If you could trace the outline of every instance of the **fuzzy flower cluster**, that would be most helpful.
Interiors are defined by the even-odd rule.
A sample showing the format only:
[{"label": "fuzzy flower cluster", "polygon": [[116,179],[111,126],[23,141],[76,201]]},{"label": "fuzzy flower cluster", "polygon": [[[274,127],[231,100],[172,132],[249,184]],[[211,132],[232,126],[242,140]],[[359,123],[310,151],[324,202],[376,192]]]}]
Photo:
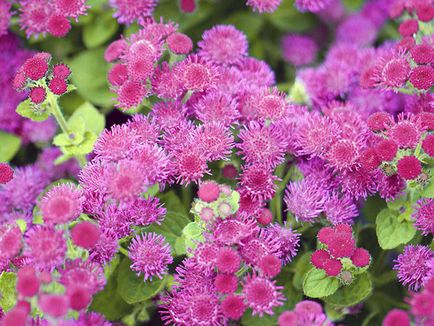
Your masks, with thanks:
[{"label": "fuzzy flower cluster", "polygon": [[142,24],[146,24],[148,18],[152,17],[153,12],[159,1],[160,0],[145,0],[139,1],[117,0],[110,0],[109,3],[111,7],[115,10],[114,15],[117,19],[119,23],[128,24],[132,24],[133,22],[137,22]]},{"label": "fuzzy flower cluster", "polygon": [[303,300],[296,304],[295,308],[291,311],[285,311],[279,316],[278,323],[279,326],[301,326],[305,325],[316,326],[332,326],[334,325],[327,317],[323,310],[322,306],[318,303],[314,301],[307,300]]},{"label": "fuzzy flower cluster", "polygon": [[410,290],[417,291],[427,283],[434,275],[434,264],[433,251],[428,247],[421,245],[407,245],[404,249],[403,253],[399,255],[395,261],[394,269],[398,271],[397,278],[404,286],[408,286]]},{"label": "fuzzy flower cluster", "polygon": [[371,258],[367,250],[361,248],[357,248],[353,236],[351,227],[346,224],[339,224],[333,228],[329,227],[325,227],[320,230],[318,234],[318,240],[320,243],[320,248],[314,252],[311,257],[311,262],[314,267],[325,271],[328,276],[337,277],[345,284],[351,283],[354,277],[353,271],[366,270],[370,264]]},{"label": "fuzzy flower cluster", "polygon": [[79,17],[86,14],[88,7],[85,0],[24,0],[20,1],[19,14],[19,23],[22,30],[24,30],[28,38],[46,34],[47,33],[55,37],[65,37],[71,29],[71,19],[77,21]]},{"label": "fuzzy flower cluster", "polygon": [[[171,292],[164,297],[160,310],[163,321],[170,323],[191,325],[195,324],[218,325],[225,324],[230,320],[239,320],[247,308],[252,309],[252,315],[273,314],[273,308],[283,304],[284,297],[281,292],[282,288],[273,279],[280,271],[283,265],[291,261],[296,254],[299,240],[299,235],[295,233],[286,225],[272,224],[264,228],[260,227],[254,217],[246,218],[237,213],[225,218],[217,218],[213,220],[206,219],[203,236],[189,255],[178,268],[175,277],[176,282]],[[199,195],[203,200],[206,195],[211,202],[211,192],[201,187]]]},{"label": "fuzzy flower cluster", "polygon": [[34,121],[24,118],[16,113],[15,110],[19,103],[26,97],[26,93],[17,93],[13,86],[13,80],[18,70],[33,53],[20,47],[18,38],[9,33],[0,37],[0,61],[9,63],[6,65],[1,65],[0,70],[0,87],[2,91],[0,93],[0,130],[20,136],[23,144],[31,142],[48,142],[54,135],[57,129],[54,120],[50,118],[44,121]]},{"label": "fuzzy flower cluster", "polygon": [[434,234],[434,218],[433,220],[434,212],[434,199],[422,199],[417,202],[417,206],[415,211],[412,216],[414,221],[415,221],[414,226],[419,230],[420,230],[423,235]]},{"label": "fuzzy flower cluster", "polygon": [[49,53],[41,52],[26,60],[17,72],[13,82],[14,87],[18,91],[27,91],[29,95],[27,96],[34,107],[35,114],[43,114],[46,110],[43,103],[51,96],[60,96],[64,94],[68,91],[68,79],[71,73],[71,71],[67,65],[61,64],[51,66],[51,56]]}]

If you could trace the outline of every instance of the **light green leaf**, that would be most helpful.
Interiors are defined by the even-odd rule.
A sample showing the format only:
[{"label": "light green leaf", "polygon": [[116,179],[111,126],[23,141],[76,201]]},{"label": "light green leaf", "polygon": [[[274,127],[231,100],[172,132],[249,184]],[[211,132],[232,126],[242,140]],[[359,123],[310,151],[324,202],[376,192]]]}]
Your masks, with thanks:
[{"label": "light green leaf", "polygon": [[0,276],[0,307],[6,312],[13,308],[17,300],[16,295],[15,287],[17,278],[16,274],[9,272],[3,272]]},{"label": "light green leaf", "polygon": [[85,132],[83,141],[80,144],[76,145],[71,145],[63,146],[61,149],[63,153],[69,155],[74,156],[81,155],[85,155],[93,151],[93,146],[97,138],[97,137],[94,133],[90,132]]},{"label": "light green leaf", "polygon": [[405,220],[400,221],[398,217],[399,213],[390,209],[386,208],[386,209],[381,210],[376,219],[376,231],[379,244],[382,249],[392,249],[402,244],[406,244],[416,235],[416,230],[413,226],[411,221]]},{"label": "light green leaf", "polygon": [[300,256],[297,256],[296,260],[294,263],[294,269],[295,271],[293,279],[293,284],[296,289],[301,290],[302,290],[303,282],[304,278],[306,274],[312,267],[311,263],[310,265],[310,260],[312,252],[307,252]]},{"label": "light green leaf", "polygon": [[46,120],[49,116],[50,114],[48,110],[46,110],[44,106],[38,106],[32,105],[29,99],[26,99],[26,100],[20,103],[16,109],[16,112],[20,115],[26,118],[28,118],[34,121],[42,121]]},{"label": "light green leaf", "polygon": [[105,125],[105,119],[104,115],[99,112],[91,103],[87,102],[81,105],[75,110],[71,116],[68,121],[71,125],[77,122],[75,121],[83,119],[85,125],[85,130],[90,131],[98,135],[104,129]]},{"label": "light green leaf", "polygon": [[19,150],[21,144],[21,140],[18,136],[1,131],[0,132],[0,162],[7,162],[11,160]]},{"label": "light green leaf", "polygon": [[153,297],[159,293],[163,288],[165,286],[166,280],[165,278],[161,279],[154,277],[151,281],[147,280],[145,283],[143,276],[138,276],[130,269],[131,262],[128,258],[124,258],[119,266],[119,272],[117,276],[117,284],[118,282],[117,290],[118,294],[129,304],[133,304],[144,301]]},{"label": "light green leaf", "polygon": [[95,48],[102,45],[112,37],[116,32],[118,28],[117,22],[112,16],[112,12],[107,10],[102,13],[95,16],[93,21],[89,24],[85,25],[83,29],[83,41],[87,48]]},{"label": "light green leaf", "polygon": [[345,307],[354,306],[367,298],[371,294],[372,290],[372,283],[370,277],[368,273],[364,273],[357,276],[357,277],[350,285],[342,287],[339,289],[332,295],[323,299],[328,303],[334,305],[332,306]]},{"label": "light green leaf", "polygon": [[340,283],[338,279],[334,277],[330,277],[326,275],[325,271],[319,269],[313,268],[307,273],[303,283],[303,290],[305,295],[314,298],[322,298],[331,295],[337,291],[340,285]]},{"label": "light green leaf", "polygon": [[84,98],[94,104],[108,107],[114,104],[112,100],[115,96],[109,90],[109,86],[106,78],[109,67],[103,58],[105,48],[99,48],[81,52],[69,61],[70,67],[73,72],[72,77],[73,84],[77,87],[77,92]]},{"label": "light green leaf", "polygon": [[423,197],[430,198],[434,198],[434,168],[432,168],[429,170],[430,178],[430,182],[424,190],[423,189],[422,195]]},{"label": "light green leaf", "polygon": [[245,33],[249,40],[257,36],[266,20],[264,18],[262,15],[253,15],[252,13],[244,11],[240,11],[232,14],[223,21],[224,24],[228,24],[233,25],[238,29]]}]

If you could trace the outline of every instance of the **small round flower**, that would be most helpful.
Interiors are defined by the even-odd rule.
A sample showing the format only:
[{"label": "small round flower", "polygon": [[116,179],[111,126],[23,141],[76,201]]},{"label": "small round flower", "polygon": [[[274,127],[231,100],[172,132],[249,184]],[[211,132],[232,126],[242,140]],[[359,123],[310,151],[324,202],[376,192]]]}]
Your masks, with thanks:
[{"label": "small round flower", "polygon": [[255,165],[245,166],[241,175],[240,182],[242,189],[254,199],[261,201],[271,199],[274,195],[276,188],[274,181],[278,179],[272,173],[271,168],[269,168],[260,164],[253,164]]},{"label": "small round flower", "polygon": [[428,112],[421,112],[416,115],[416,117],[421,121],[423,128],[426,128],[426,130],[431,131],[433,131],[434,129],[434,113]]},{"label": "small round flower", "polygon": [[66,315],[68,311],[68,299],[65,295],[49,294],[43,294],[39,296],[38,304],[44,314],[46,314],[56,318],[62,317]]},{"label": "small round flower", "polygon": [[233,293],[237,290],[238,280],[238,279],[235,274],[217,274],[216,278],[215,279],[214,284],[218,292],[225,294],[229,294]]},{"label": "small round flower", "polygon": [[304,12],[306,11],[315,13],[320,12],[328,7],[334,1],[328,0],[296,0],[295,2],[295,6],[297,7],[299,11]]},{"label": "small round flower", "polygon": [[36,104],[40,104],[45,101],[46,97],[46,93],[45,88],[41,86],[37,86],[37,87],[32,88],[29,94],[29,97],[32,102]]},{"label": "small round flower", "polygon": [[171,68],[167,62],[163,62],[162,64],[155,69],[154,74],[152,78],[152,89],[155,94],[160,98],[167,99],[178,99],[183,93],[182,84],[174,73]]},{"label": "small round flower", "polygon": [[202,41],[198,42],[198,47],[200,48],[199,53],[202,57],[211,62],[220,65],[229,65],[234,64],[240,61],[240,59],[247,55],[248,45],[246,36],[232,25],[216,25],[211,29],[204,32],[202,37]]},{"label": "small round flower", "polygon": [[151,17],[154,10],[158,3],[158,0],[152,0],[132,1],[134,2],[123,0],[110,0],[109,3],[111,7],[115,9],[114,17],[118,19],[119,23],[125,24],[129,25],[136,21],[140,23],[145,22],[145,17]]},{"label": "small round flower", "polygon": [[356,248],[354,238],[353,240],[352,236],[345,233],[337,233],[335,232],[327,242],[327,247],[329,252],[333,257],[337,258],[350,257],[353,255]]},{"label": "small round flower", "polygon": [[240,256],[239,255],[235,250],[228,248],[223,248],[218,252],[216,260],[216,265],[219,271],[223,273],[233,273],[237,272],[240,266],[241,260]]},{"label": "small round flower", "polygon": [[108,73],[108,80],[112,86],[122,86],[128,79],[128,69],[126,65],[120,64],[119,63],[112,66]]},{"label": "small round flower", "polygon": [[189,37],[185,34],[177,32],[172,34],[166,39],[166,40],[168,48],[174,53],[177,54],[187,54],[191,52],[193,48],[193,43],[190,37]]},{"label": "small round flower", "polygon": [[118,96],[118,102],[117,107],[128,109],[134,107],[138,106],[143,100],[147,93],[146,88],[138,81],[130,81],[130,80],[123,83],[116,92]]},{"label": "small round flower", "polygon": [[[255,96],[257,116],[262,120],[266,120],[275,121],[281,119],[285,115],[287,107],[286,97],[285,93],[281,92],[276,88],[266,88],[259,92]],[[282,142],[282,138],[280,141]]]},{"label": "small round flower", "polygon": [[58,64],[54,66],[52,72],[54,77],[66,79],[71,75],[71,71],[69,67],[65,64]]},{"label": "small round flower", "polygon": [[252,309],[252,315],[259,315],[261,318],[265,313],[271,315],[273,314],[272,308],[280,306],[283,304],[284,296],[279,292],[282,287],[275,285],[275,282],[258,276],[252,275],[248,275],[244,281],[243,288],[243,292],[247,306]]},{"label": "small round flower", "polygon": [[4,224],[0,226],[0,250],[2,259],[12,259],[18,255],[22,247],[22,235],[20,229],[15,224],[15,226]]},{"label": "small round flower", "polygon": [[222,301],[221,306],[222,312],[224,316],[231,319],[236,320],[240,319],[243,315],[246,309],[243,298],[241,296],[235,295],[229,295]]},{"label": "small round flower", "polygon": [[389,122],[391,117],[389,113],[383,112],[377,112],[375,113],[374,113],[368,117],[367,124],[370,130],[375,132],[382,131],[386,129],[386,126]]},{"label": "small round flower", "polygon": [[212,181],[206,181],[202,183],[201,183],[197,194],[199,198],[201,200],[209,203],[214,201],[217,200],[220,194],[220,188],[218,184]]},{"label": "small round flower", "polygon": [[425,4],[421,3],[416,9],[416,13],[419,20],[424,22],[428,22],[434,18],[434,8],[431,4],[427,3]]},{"label": "small round flower", "polygon": [[113,165],[108,167],[105,172],[106,175],[107,189],[108,194],[113,198],[120,201],[133,201],[144,189],[144,176],[140,165],[135,161],[125,159],[119,162],[118,166]]},{"label": "small round flower", "polygon": [[36,55],[35,56],[31,58],[26,60],[22,67],[25,76],[35,81],[45,77],[46,74],[48,70],[48,63],[43,57]]},{"label": "small round flower", "polygon": [[100,264],[104,264],[110,261],[118,251],[118,238],[112,233],[114,232],[106,231],[100,234],[98,242],[94,248],[89,251],[89,259]]},{"label": "small round flower", "polygon": [[247,5],[251,7],[252,7],[253,11],[261,13],[271,13],[275,11],[279,6],[282,0],[247,0]]},{"label": "small round flower", "polygon": [[198,147],[189,148],[191,147],[186,147],[177,154],[177,160],[175,163],[175,169],[178,181],[182,184],[188,184],[191,182],[198,182],[205,174],[209,173],[206,157],[203,152],[199,151]]},{"label": "small round flower", "polygon": [[234,139],[231,130],[227,127],[220,123],[207,123],[200,126],[193,131],[191,135],[191,142],[197,142],[199,149],[206,155],[207,159],[211,161],[220,160],[225,160],[231,155],[234,144]]},{"label": "small round flower", "polygon": [[419,176],[422,171],[422,165],[420,161],[414,156],[405,156],[399,160],[397,164],[397,172],[399,176],[406,180],[412,180]]},{"label": "small round flower", "polygon": [[170,245],[168,244],[163,236],[152,233],[146,233],[135,237],[134,237],[129,247],[129,257],[132,261],[131,269],[137,272],[138,275],[143,274],[146,282],[149,278],[152,282],[152,277],[156,276],[162,279],[164,274],[166,274],[168,269],[168,265],[173,262]]},{"label": "small round flower", "polygon": [[92,299],[92,297],[88,290],[84,287],[83,287],[79,285],[72,287],[68,288],[66,295],[67,295],[70,309],[74,310],[79,311],[86,308],[90,303]]},{"label": "small round flower", "polygon": [[182,86],[187,90],[196,91],[200,92],[214,86],[216,79],[218,75],[216,68],[206,61],[201,57],[197,55],[189,55],[186,59],[175,66],[174,71]]},{"label": "small round flower", "polygon": [[66,93],[68,85],[66,81],[64,80],[65,79],[53,77],[55,78],[51,79],[48,85],[49,89],[56,95],[61,95],[65,93]]},{"label": "small round flower", "polygon": [[41,199],[39,206],[45,223],[48,224],[63,224],[75,220],[82,212],[82,205],[81,192],[69,184],[65,184],[63,185],[55,186],[49,190],[47,194]]},{"label": "small round flower", "polygon": [[378,158],[382,161],[392,161],[395,157],[398,150],[398,146],[395,141],[394,141],[390,139],[383,139],[377,143],[375,147],[375,151],[377,155]]},{"label": "small round flower", "polygon": [[225,126],[228,126],[234,123],[238,120],[239,114],[237,107],[237,103],[235,99],[220,91],[210,91],[205,94],[194,103],[194,107],[195,113],[198,119],[205,123],[214,122],[221,123]]},{"label": "small round flower", "polygon": [[108,62],[112,62],[118,59],[126,49],[127,48],[127,44],[125,40],[124,39],[120,39],[111,43],[106,49],[104,55],[104,59]]},{"label": "small round flower", "polygon": [[367,170],[370,171],[374,170],[380,165],[381,161],[378,156],[375,149],[373,148],[366,148],[362,153],[359,159],[360,164],[362,168]]},{"label": "small round flower", "polygon": [[66,252],[66,242],[64,238],[64,234],[62,230],[57,230],[50,226],[36,226],[26,233],[27,238],[26,241],[25,256],[29,257],[31,264],[41,270],[45,270],[49,271],[63,263]]},{"label": "small round flower", "polygon": [[410,53],[413,59],[416,63],[420,65],[429,64],[433,62],[434,60],[434,50],[433,46],[426,44],[421,44],[415,46],[411,48]]},{"label": "small round flower", "polygon": [[[89,260],[84,261],[79,258],[75,260],[67,260],[64,267],[59,270],[60,274],[60,283],[65,286],[66,289],[73,288],[78,285],[87,289],[91,295],[103,289],[106,283],[103,267],[97,263]],[[50,284],[51,281],[45,282]]]},{"label": "small round flower", "polygon": [[127,62],[127,68],[129,77],[134,81],[145,82],[153,75],[154,71],[154,59],[151,57],[143,56],[138,56],[136,55]]},{"label": "small round flower", "polygon": [[265,277],[272,277],[270,278],[277,276],[280,272],[282,267],[282,263],[281,260],[274,255],[265,255],[259,262],[258,267],[262,273]]},{"label": "small round flower", "polygon": [[413,115],[398,115],[398,123],[392,123],[388,126],[387,131],[387,136],[392,140],[396,142],[400,148],[412,148],[416,147],[424,130],[421,121]]},{"label": "small round flower", "polygon": [[312,265],[319,269],[324,269],[324,267],[327,261],[330,260],[330,254],[325,250],[317,250],[313,252],[311,256],[311,261]]},{"label": "small round flower", "polygon": [[87,10],[88,6],[86,6],[86,0],[53,0],[53,3],[55,7],[57,12],[64,16],[74,18],[77,20],[80,15],[85,15]]},{"label": "small round flower", "polygon": [[420,90],[427,90],[431,88],[434,84],[434,69],[430,66],[419,66],[414,68],[411,72],[410,78],[409,80],[415,88],[419,89]]},{"label": "small round flower", "polygon": [[65,16],[58,14],[54,14],[48,19],[47,24],[47,30],[49,33],[55,37],[60,38],[66,36],[71,29],[71,25],[69,19],[68,20]]},{"label": "small round flower", "polygon": [[403,87],[410,76],[411,68],[407,58],[402,55],[392,53],[392,54],[387,55],[379,60],[375,67],[375,79],[378,85],[387,88],[391,88],[391,89]]},{"label": "small round flower", "polygon": [[318,47],[316,43],[313,38],[307,36],[294,34],[289,34],[283,37],[281,44],[283,54],[283,58],[290,63],[296,66],[301,66],[309,64],[315,61],[318,51]]},{"label": "small round flower", "polygon": [[336,277],[341,272],[342,268],[342,263],[338,260],[334,259],[330,259],[326,261],[325,260],[324,266],[323,268],[327,275],[329,276]]},{"label": "small round flower", "polygon": [[421,230],[423,235],[434,234],[434,199],[422,199],[417,202],[417,208],[412,216],[415,221],[415,227],[419,230]]},{"label": "small round flower", "polygon": [[0,184],[5,184],[12,180],[14,175],[14,171],[10,166],[8,163],[0,162]]},{"label": "small round flower", "polygon": [[408,19],[400,24],[399,29],[398,29],[400,34],[404,37],[407,36],[411,36],[416,33],[417,33],[419,28],[418,25],[418,21],[414,19]]},{"label": "small round flower", "polygon": [[273,219],[273,218],[272,214],[270,210],[266,208],[261,208],[258,214],[257,219],[258,223],[259,223],[264,226],[265,226],[271,223]]},{"label": "small round flower", "polygon": [[86,249],[90,249],[94,247],[97,243],[99,239],[100,235],[100,228],[96,224],[86,221],[84,221],[74,226],[72,230],[71,229],[71,234],[72,242],[76,245]]},{"label": "small round flower", "polygon": [[364,267],[370,264],[371,257],[370,256],[368,251],[362,248],[357,248],[354,252],[352,256],[351,255],[351,260],[354,265],[358,267]]},{"label": "small round flower", "polygon": [[284,225],[276,224],[271,225],[270,227],[266,229],[266,233],[270,235],[278,244],[279,248],[279,252],[277,253],[277,257],[282,260],[283,263],[289,263],[296,255],[299,247],[300,235],[292,230],[285,221]]},{"label": "small round flower", "polygon": [[383,326],[410,326],[410,319],[408,315],[405,311],[397,309],[392,309],[394,310],[389,311],[382,323]]},{"label": "small round flower", "polygon": [[425,139],[424,139],[422,143],[422,147],[425,153],[429,155],[430,157],[434,157],[434,135],[430,134],[431,135],[427,135]]},{"label": "small round flower", "polygon": [[32,297],[38,293],[40,285],[40,283],[34,268],[30,266],[28,266],[19,270],[17,274],[17,283],[16,288],[18,293],[23,296],[28,297]]},{"label": "small round flower", "polygon": [[403,253],[399,255],[395,262],[393,269],[398,271],[398,279],[404,286],[408,286],[412,291],[416,291],[423,286],[424,280],[431,271],[427,263],[431,259],[433,254],[430,248],[420,245],[407,245],[404,249]]},{"label": "small round flower", "polygon": [[285,311],[279,316],[278,321],[278,326],[293,326],[298,325],[297,322],[297,320],[298,318],[296,313],[292,311]]},{"label": "small round flower", "polygon": [[201,211],[199,215],[200,215],[200,217],[203,221],[208,222],[213,220],[215,216],[213,209],[212,209],[208,207],[203,207]]}]

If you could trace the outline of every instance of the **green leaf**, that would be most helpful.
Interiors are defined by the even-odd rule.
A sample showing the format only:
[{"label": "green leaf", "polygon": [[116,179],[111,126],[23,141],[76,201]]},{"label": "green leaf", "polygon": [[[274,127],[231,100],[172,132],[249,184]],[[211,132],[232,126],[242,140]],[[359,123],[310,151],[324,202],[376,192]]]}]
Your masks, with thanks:
[{"label": "green leaf", "polygon": [[119,272],[119,268],[117,268],[112,274],[103,290],[99,292],[94,296],[91,304],[89,310],[101,313],[109,320],[113,321],[118,320],[132,311],[133,307],[127,304],[118,293],[117,290],[118,285],[117,281],[117,277]]},{"label": "green leaf", "polygon": [[3,272],[0,276],[0,307],[6,312],[13,308],[17,301],[16,297],[16,293],[15,289],[17,277],[16,274],[9,272]]},{"label": "green leaf", "polygon": [[312,252],[307,252],[302,255],[297,257],[296,261],[294,263],[294,269],[295,271],[293,279],[293,284],[296,289],[301,290],[302,290],[303,282],[304,278],[306,274],[312,267],[311,263],[310,265],[310,260]]},{"label": "green leaf", "polygon": [[233,25],[238,29],[244,32],[249,39],[254,38],[260,31],[262,27],[265,22],[265,20],[262,15],[253,15],[249,12],[244,11],[240,11],[232,14],[221,23]]},{"label": "green leaf", "polygon": [[382,249],[391,249],[395,248],[400,245],[408,243],[416,234],[416,230],[413,226],[411,222],[407,220],[400,221],[398,217],[399,213],[390,209],[386,208],[386,209],[381,210],[376,219],[376,231],[379,244]]},{"label": "green leaf", "polygon": [[315,25],[315,20],[313,15],[300,13],[294,6],[292,1],[288,0],[284,0],[277,10],[273,13],[266,16],[273,25],[277,28],[283,31],[292,31],[301,32],[305,31],[309,29]]},{"label": "green leaf", "polygon": [[104,52],[104,48],[99,48],[81,52],[69,61],[70,67],[73,72],[72,77],[73,84],[77,87],[77,92],[84,98],[94,104],[108,107],[112,105],[114,96],[109,90],[109,86],[106,78],[109,67],[108,63],[103,58]]},{"label": "green leaf", "polygon": [[368,273],[364,273],[357,276],[357,277],[350,285],[342,287],[336,291],[333,295],[323,298],[326,302],[336,307],[347,307],[355,305],[366,299],[370,295],[372,291],[372,283],[370,277]]},{"label": "green leaf", "polygon": [[150,281],[144,281],[143,276],[138,276],[130,269],[131,262],[128,258],[124,258],[119,266],[119,272],[117,276],[117,284],[118,282],[117,290],[118,294],[129,304],[133,304],[144,301],[153,297],[159,293],[163,288],[165,286],[166,280],[165,278],[161,279],[155,277]]},{"label": "green leaf", "polygon": [[434,198],[434,168],[429,169],[430,179],[431,180],[427,187],[423,190],[422,195],[423,197],[430,198]]},{"label": "green leaf", "polygon": [[326,275],[325,271],[319,269],[313,268],[307,273],[303,283],[303,290],[305,295],[314,298],[322,298],[331,295],[337,291],[340,285],[339,280],[334,277],[330,277]]},{"label": "green leaf", "polygon": [[71,156],[84,155],[89,153],[93,151],[93,146],[97,138],[97,137],[94,133],[90,132],[85,132],[83,141],[80,144],[76,145],[71,145],[63,146],[61,149],[64,154],[71,155]]},{"label": "green leaf", "polygon": [[105,119],[104,115],[99,112],[91,103],[87,102],[81,105],[75,110],[71,116],[68,121],[69,124],[74,124],[78,120],[84,119],[85,126],[85,130],[92,132],[98,135],[104,130],[105,124]]},{"label": "green leaf", "polygon": [[33,106],[28,98],[20,103],[16,109],[16,112],[23,117],[28,118],[34,121],[42,121],[46,120],[49,116],[50,114],[48,110],[47,110],[42,106]]},{"label": "green leaf", "polygon": [[112,37],[116,32],[118,28],[117,22],[112,16],[112,12],[107,10],[102,13],[95,16],[94,20],[89,24],[85,25],[83,29],[83,41],[87,48],[95,48],[102,45]]},{"label": "green leaf", "polygon": [[19,150],[21,144],[21,140],[18,136],[1,131],[0,132],[0,162],[7,162],[11,160]]}]

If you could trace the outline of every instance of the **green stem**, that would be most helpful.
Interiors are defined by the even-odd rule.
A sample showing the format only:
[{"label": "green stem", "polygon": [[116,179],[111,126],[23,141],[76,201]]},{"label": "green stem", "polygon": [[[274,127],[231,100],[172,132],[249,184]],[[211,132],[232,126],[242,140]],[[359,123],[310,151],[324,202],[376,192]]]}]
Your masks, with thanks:
[{"label": "green stem", "polygon": [[51,110],[51,114],[52,113],[63,132],[69,136],[70,134],[71,136],[71,131],[61,111],[56,98],[53,95],[49,94],[48,97],[49,102]]},{"label": "green stem", "polygon": [[124,248],[121,246],[119,246],[119,252],[126,256],[127,258],[128,256],[128,251]]}]

